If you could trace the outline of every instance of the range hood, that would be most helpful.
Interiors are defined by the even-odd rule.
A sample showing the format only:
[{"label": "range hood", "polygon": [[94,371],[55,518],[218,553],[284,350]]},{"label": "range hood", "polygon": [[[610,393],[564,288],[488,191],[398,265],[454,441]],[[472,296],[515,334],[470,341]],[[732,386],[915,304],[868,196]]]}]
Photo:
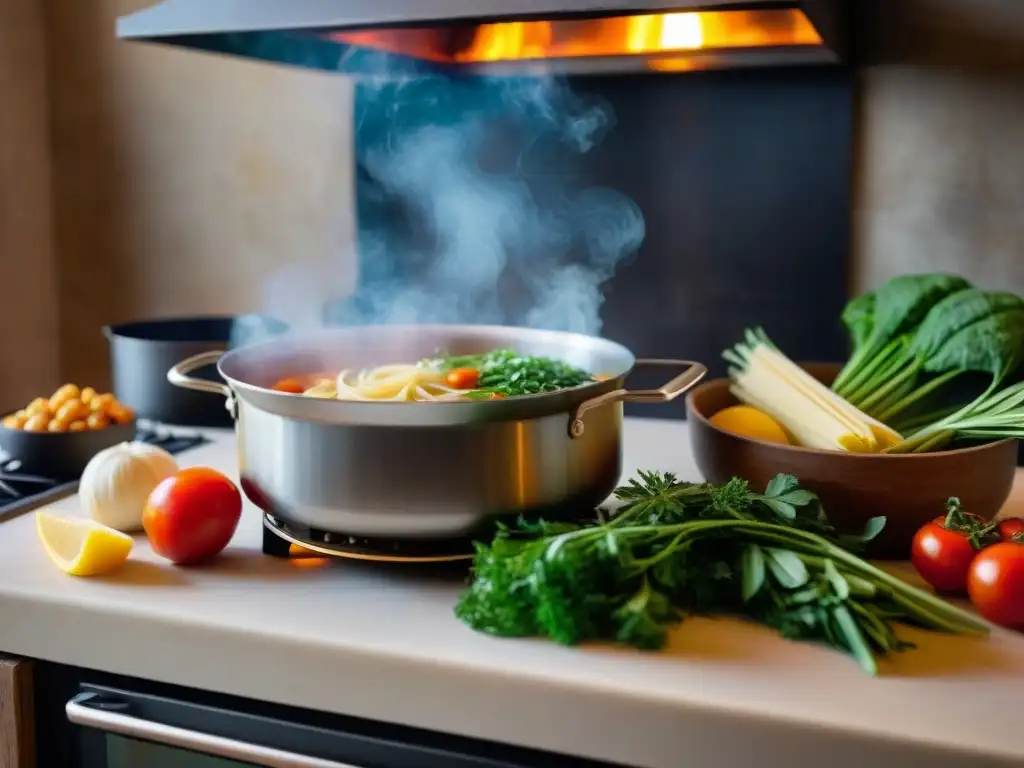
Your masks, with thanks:
[{"label": "range hood", "polygon": [[167,0],[118,20],[119,38],[155,42],[355,75],[405,75],[438,68],[471,74],[674,72],[746,66],[780,66],[841,63],[843,59],[846,4],[841,0],[808,0],[784,2],[773,0]]}]

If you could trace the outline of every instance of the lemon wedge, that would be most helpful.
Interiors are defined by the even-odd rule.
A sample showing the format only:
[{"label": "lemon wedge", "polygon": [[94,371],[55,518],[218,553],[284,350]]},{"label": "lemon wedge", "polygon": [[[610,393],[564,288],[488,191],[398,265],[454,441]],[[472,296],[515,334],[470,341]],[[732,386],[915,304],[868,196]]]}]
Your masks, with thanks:
[{"label": "lemon wedge", "polygon": [[76,517],[63,517],[40,512],[36,514],[37,533],[47,554],[53,563],[64,572],[76,576],[91,576],[109,573],[124,564],[132,549],[134,542],[130,536],[89,519]]},{"label": "lemon wedge", "polygon": [[783,444],[791,444],[785,431],[774,418],[753,407],[746,405],[729,406],[717,412],[709,420],[712,425],[729,432],[742,436],[762,441]]}]

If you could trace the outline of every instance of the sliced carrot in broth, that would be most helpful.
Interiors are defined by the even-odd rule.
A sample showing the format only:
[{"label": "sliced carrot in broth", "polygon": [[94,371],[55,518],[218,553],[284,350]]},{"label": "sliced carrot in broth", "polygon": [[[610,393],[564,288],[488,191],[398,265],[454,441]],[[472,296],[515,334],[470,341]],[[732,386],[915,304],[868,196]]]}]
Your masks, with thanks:
[{"label": "sliced carrot in broth", "polygon": [[448,372],[446,376],[446,384],[453,389],[468,390],[476,388],[479,381],[479,370],[472,368],[455,368]]},{"label": "sliced carrot in broth", "polygon": [[302,394],[307,388],[301,381],[296,378],[285,378],[276,382],[271,388],[272,390],[284,393],[297,394]]}]

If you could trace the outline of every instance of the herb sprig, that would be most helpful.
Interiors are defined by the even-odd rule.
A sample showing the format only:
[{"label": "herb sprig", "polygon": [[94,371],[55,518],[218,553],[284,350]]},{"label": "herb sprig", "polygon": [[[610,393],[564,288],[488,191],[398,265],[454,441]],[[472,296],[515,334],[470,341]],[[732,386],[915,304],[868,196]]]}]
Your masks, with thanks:
[{"label": "herb sprig", "polygon": [[439,358],[437,362],[441,370],[446,372],[458,368],[473,368],[479,371],[477,391],[486,394],[496,393],[508,396],[535,394],[578,386],[593,380],[590,374],[563,361],[545,357],[522,355],[511,349],[496,349],[483,354]]},{"label": "herb sprig", "polygon": [[456,615],[473,629],[499,636],[545,636],[564,645],[605,639],[646,649],[662,648],[668,630],[687,614],[728,613],[743,615],[774,628],[787,638],[822,642],[852,656],[871,674],[877,673],[877,657],[911,647],[897,636],[893,623],[901,622],[952,633],[985,634],[987,626],[976,618],[872,566],[852,552],[883,529],[884,518],[871,519],[861,537],[840,536],[830,524],[818,498],[788,475],[778,475],[761,495],[750,490],[746,482],[736,478],[722,485],[679,482],[672,473],[641,473],[615,493],[624,505],[607,521],[581,524],[521,521],[514,529],[503,528],[489,545],[477,544],[473,581],[456,606]]}]

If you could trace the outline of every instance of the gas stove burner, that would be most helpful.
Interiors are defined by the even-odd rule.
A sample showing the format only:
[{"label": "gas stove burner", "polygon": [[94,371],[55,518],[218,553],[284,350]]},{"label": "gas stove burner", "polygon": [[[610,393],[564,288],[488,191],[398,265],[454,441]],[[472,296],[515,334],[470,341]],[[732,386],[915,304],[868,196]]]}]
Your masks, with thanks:
[{"label": "gas stove burner", "polygon": [[471,560],[474,555],[472,542],[467,539],[416,540],[389,539],[357,537],[302,527],[286,523],[266,513],[264,519],[264,552],[276,556],[289,556],[289,547],[279,545],[286,542],[321,555],[346,559],[380,562],[401,563],[448,563]]}]

